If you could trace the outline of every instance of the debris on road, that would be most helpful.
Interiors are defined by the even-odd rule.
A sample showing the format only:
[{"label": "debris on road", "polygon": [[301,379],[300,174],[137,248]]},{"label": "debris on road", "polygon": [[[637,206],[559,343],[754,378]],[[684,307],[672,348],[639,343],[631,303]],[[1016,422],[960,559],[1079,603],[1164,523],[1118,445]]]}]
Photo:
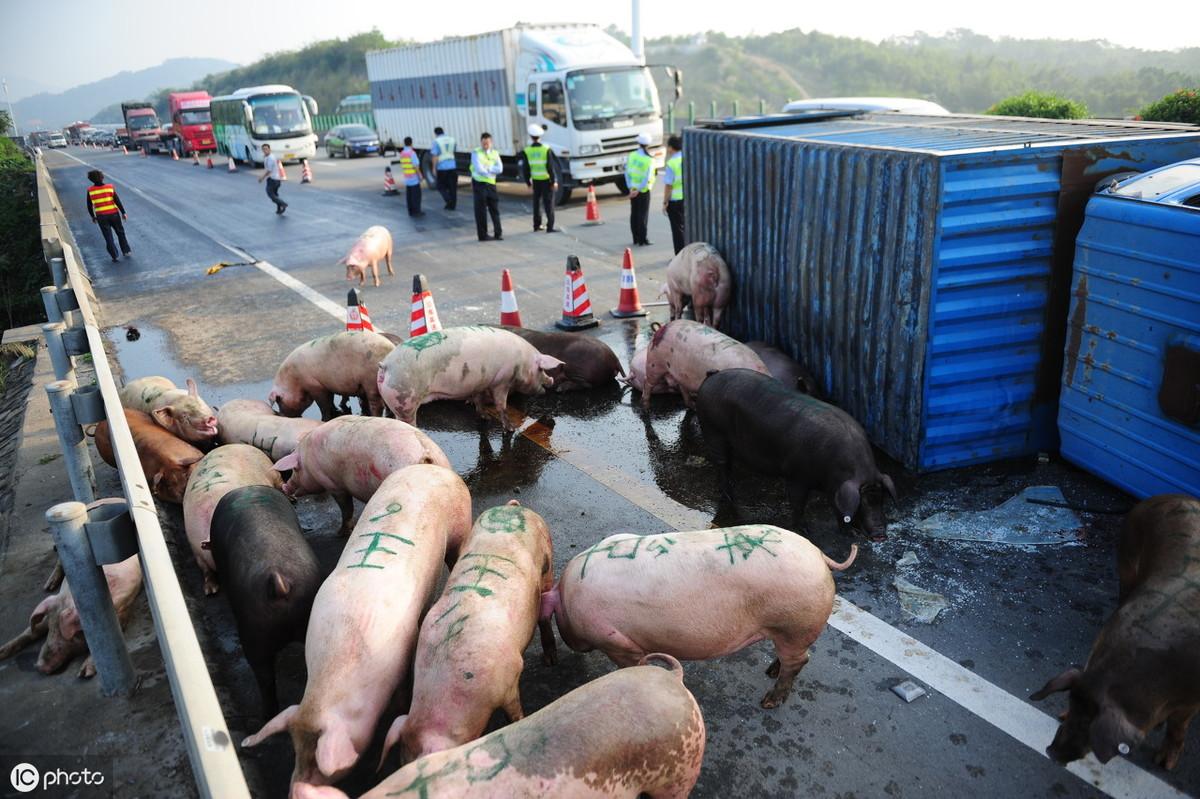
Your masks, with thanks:
[{"label": "debris on road", "polygon": [[918,587],[902,577],[897,576],[892,583],[899,593],[901,606],[909,620],[921,623],[932,623],[941,611],[950,606],[943,595]]},{"label": "debris on road", "polygon": [[906,550],[901,557],[895,564],[898,568],[902,568],[915,566],[919,564],[919,560],[915,553],[911,550]]},{"label": "debris on road", "polygon": [[910,680],[906,680],[892,687],[891,691],[901,698],[907,703],[911,703],[916,699],[926,694],[926,690]]},{"label": "debris on road", "polygon": [[1077,514],[1065,507],[1066,501],[1058,486],[1030,486],[995,508],[983,511],[945,511],[937,513],[918,523],[914,528],[923,535],[942,539],[1024,545],[1061,544],[1075,541],[1083,525]]}]

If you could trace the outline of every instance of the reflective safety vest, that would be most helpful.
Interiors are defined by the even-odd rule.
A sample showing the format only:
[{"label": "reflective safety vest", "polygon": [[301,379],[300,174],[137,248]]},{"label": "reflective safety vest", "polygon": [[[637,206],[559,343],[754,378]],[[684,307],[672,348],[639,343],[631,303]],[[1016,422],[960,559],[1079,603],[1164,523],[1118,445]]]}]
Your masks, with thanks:
[{"label": "reflective safety vest", "polygon": [[111,184],[102,184],[89,187],[87,191],[89,200],[96,215],[105,215],[116,214],[119,210],[114,200],[115,190]]},{"label": "reflective safety vest", "polygon": [[535,181],[543,181],[551,179],[548,169],[548,157],[549,149],[547,145],[539,143],[526,146],[524,150],[529,170],[530,178]]},{"label": "reflective safety vest", "polygon": [[448,162],[453,163],[455,160],[455,152],[456,142],[454,138],[448,135],[445,135],[435,138],[439,148],[439,153],[437,160],[439,165]]},{"label": "reflective safety vest", "polygon": [[682,153],[678,153],[667,161],[667,166],[672,170],[672,179],[670,201],[680,201],[684,199],[684,195],[682,171]]},{"label": "reflective safety vest", "polygon": [[403,176],[406,182],[414,179],[418,179],[419,171],[418,159],[414,150],[407,148],[400,152],[399,159]]},{"label": "reflective safety vest", "polygon": [[[498,152],[494,148],[485,152],[481,146],[480,148],[476,148],[474,152],[480,162],[485,166],[497,166],[501,164],[501,158]],[[496,176],[492,174],[484,174],[477,171],[475,161],[473,157],[471,168],[471,176],[473,180],[494,185],[496,182]]]},{"label": "reflective safety vest", "polygon": [[[626,184],[631,188],[635,188],[641,192],[647,192],[654,186],[655,176],[653,168],[653,159],[640,149],[629,154],[626,167]],[[644,180],[645,186],[641,188]]]}]

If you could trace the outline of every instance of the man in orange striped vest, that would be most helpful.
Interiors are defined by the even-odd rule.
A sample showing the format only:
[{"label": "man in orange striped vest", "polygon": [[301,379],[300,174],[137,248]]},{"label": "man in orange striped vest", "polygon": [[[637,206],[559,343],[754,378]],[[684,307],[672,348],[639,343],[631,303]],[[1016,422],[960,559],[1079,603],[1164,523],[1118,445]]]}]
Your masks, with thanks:
[{"label": "man in orange striped vest", "polygon": [[94,223],[98,225],[105,241],[107,251],[113,262],[118,261],[118,251],[114,243],[114,232],[119,242],[121,253],[127,257],[131,254],[131,249],[127,240],[122,220],[128,220],[123,205],[112,184],[105,183],[103,173],[98,170],[92,170],[87,173],[93,185],[87,189],[88,211]]},{"label": "man in orange striped vest", "polygon": [[413,142],[412,137],[404,137],[404,148],[399,154],[398,162],[401,167],[401,172],[406,188],[406,198],[408,213],[411,217],[420,217],[424,215],[421,209],[421,180],[419,158],[412,146]]}]

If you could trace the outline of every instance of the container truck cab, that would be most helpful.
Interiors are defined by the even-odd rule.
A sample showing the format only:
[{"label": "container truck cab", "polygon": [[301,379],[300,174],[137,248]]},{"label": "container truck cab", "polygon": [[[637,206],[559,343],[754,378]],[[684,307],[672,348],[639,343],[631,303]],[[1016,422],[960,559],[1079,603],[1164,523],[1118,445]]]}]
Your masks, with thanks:
[{"label": "container truck cab", "polygon": [[167,152],[167,144],[163,138],[160,122],[152,105],[147,102],[126,102],[121,104],[125,126],[128,130],[128,137],[134,147],[150,152]]},{"label": "container truck cab", "polygon": [[428,177],[433,168],[428,152],[437,125],[456,138],[459,172],[469,173],[470,154],[484,131],[490,132],[505,167],[503,178],[517,179],[516,156],[530,141],[526,128],[534,122],[547,130],[541,140],[552,148],[564,169],[558,201],[564,201],[575,187],[612,183],[625,193],[624,165],[640,133],[650,134],[656,169],[663,164],[663,125],[658,93],[648,68],[624,45],[594,25],[521,25],[495,32],[367,53],[367,65],[377,129],[386,150],[412,135]]},{"label": "container truck cab", "polygon": [[168,108],[171,121],[174,145],[181,156],[186,157],[194,153],[214,152],[216,148],[212,127],[210,112],[211,96],[205,91],[175,92],[168,95]]}]

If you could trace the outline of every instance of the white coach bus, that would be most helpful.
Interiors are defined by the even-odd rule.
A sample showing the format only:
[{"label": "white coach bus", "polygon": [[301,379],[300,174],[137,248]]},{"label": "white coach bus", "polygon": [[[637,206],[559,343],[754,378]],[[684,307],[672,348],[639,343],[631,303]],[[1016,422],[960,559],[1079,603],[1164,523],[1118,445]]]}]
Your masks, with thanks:
[{"label": "white coach bus", "polygon": [[267,85],[240,89],[228,95],[212,98],[211,103],[212,125],[218,151],[236,160],[256,164],[262,164],[261,144],[269,144],[276,155],[286,162],[315,157],[318,137],[313,133],[312,117],[317,114],[317,102],[287,85]]}]

